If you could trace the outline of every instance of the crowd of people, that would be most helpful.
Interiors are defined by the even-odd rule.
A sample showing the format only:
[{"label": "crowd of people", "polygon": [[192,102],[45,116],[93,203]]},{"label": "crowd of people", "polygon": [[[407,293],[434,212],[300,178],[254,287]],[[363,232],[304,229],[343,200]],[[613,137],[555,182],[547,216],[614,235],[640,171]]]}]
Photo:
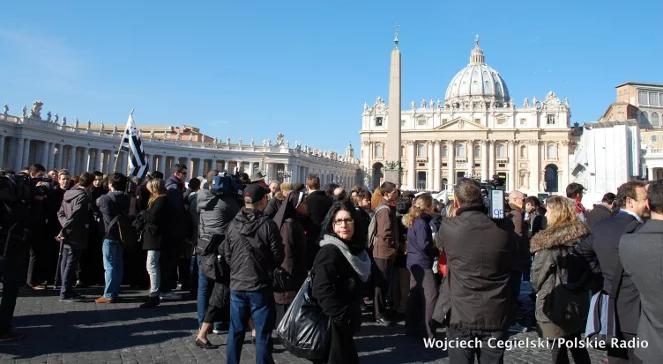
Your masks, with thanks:
[{"label": "crowd of people", "polygon": [[[305,184],[265,181],[263,176],[212,170],[207,175],[188,178],[186,165],[177,164],[168,176],[152,170],[143,182],[119,173],[88,172],[72,177],[67,170],[47,171],[38,163],[21,172],[4,171],[0,177],[2,259],[0,263],[3,285],[0,307],[0,340],[17,340],[23,336],[10,326],[20,287],[41,291],[49,285],[59,286],[61,302],[80,301],[79,287],[104,286],[94,303],[102,305],[122,301],[122,286],[147,290],[141,309],[157,309],[163,300],[196,299],[198,325],[195,344],[204,349],[217,349],[209,333],[227,333],[226,353],[228,363],[239,363],[246,332],[250,332],[258,363],[271,363],[275,325],[283,319],[305,280],[310,276],[313,298],[330,319],[328,352],[324,363],[357,363],[359,359],[353,337],[362,324],[362,310],[376,325],[393,326],[403,321],[410,336],[436,339],[445,327],[447,340],[484,343],[479,346],[453,345],[448,352],[451,363],[501,363],[505,349],[490,344],[491,340],[504,340],[512,333],[533,329],[550,342],[552,363],[568,363],[568,350],[576,363],[591,363],[587,348],[563,346],[559,340],[581,339],[597,305],[594,298],[604,294],[616,321],[613,337],[623,340],[638,338],[651,342],[647,349],[608,345],[608,363],[654,362],[663,356],[663,326],[660,321],[660,264],[663,253],[663,181],[625,183],[588,211],[582,204],[584,188],[576,182],[568,185],[565,196],[551,196],[544,200],[509,190],[504,219],[493,219],[488,213],[488,190],[474,179],[461,179],[455,187],[452,201],[438,201],[430,193],[402,191],[388,180],[372,192],[359,185],[348,191],[335,183],[322,187],[318,176],[308,176]],[[523,282],[532,286],[535,309],[531,321],[517,315]]]}]

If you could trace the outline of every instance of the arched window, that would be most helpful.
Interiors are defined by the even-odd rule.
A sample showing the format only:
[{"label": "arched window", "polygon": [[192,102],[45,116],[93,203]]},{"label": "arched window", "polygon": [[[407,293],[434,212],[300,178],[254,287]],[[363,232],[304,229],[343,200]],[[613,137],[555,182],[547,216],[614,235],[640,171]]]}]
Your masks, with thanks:
[{"label": "arched window", "polygon": [[660,127],[659,114],[655,112],[653,112],[651,116],[651,123],[653,127]]},{"label": "arched window", "polygon": [[556,144],[555,144],[552,143],[547,145],[547,159],[550,160],[557,160],[558,156],[558,149]]},{"label": "arched window", "polygon": [[499,143],[496,147],[496,157],[499,159],[506,159],[507,157],[506,149],[506,145],[503,143]]},{"label": "arched window", "polygon": [[459,143],[455,145],[455,151],[456,157],[460,158],[464,158],[466,157],[465,152],[465,144],[463,143]]},{"label": "arched window", "polygon": [[479,144],[475,144],[473,147],[473,155],[474,159],[479,159],[481,154],[481,147]]},{"label": "arched window", "polygon": [[647,113],[647,112],[643,111],[640,115],[640,123],[647,123],[648,119],[649,121],[649,117]]},{"label": "arched window", "polygon": [[420,143],[417,143],[417,157],[420,158],[425,158],[427,155],[426,148],[426,144],[422,142],[418,142]]},{"label": "arched window", "polygon": [[376,143],[374,152],[376,160],[377,159],[382,159],[384,150],[382,144],[377,144]]},{"label": "arched window", "polygon": [[523,159],[527,159],[527,146],[523,145],[520,148],[520,158]]},{"label": "arched window", "polygon": [[448,148],[445,144],[441,149],[441,158],[447,158],[448,156]]}]

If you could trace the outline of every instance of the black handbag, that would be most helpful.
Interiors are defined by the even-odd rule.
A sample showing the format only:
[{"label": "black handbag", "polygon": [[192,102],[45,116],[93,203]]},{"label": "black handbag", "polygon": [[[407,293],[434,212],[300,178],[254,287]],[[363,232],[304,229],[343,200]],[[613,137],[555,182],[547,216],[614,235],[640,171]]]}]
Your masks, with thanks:
[{"label": "black handbag", "polygon": [[328,356],[331,341],[330,318],[322,312],[322,310],[312,295],[312,279],[310,275],[305,280],[281,321],[277,327],[277,334],[285,348],[296,356],[314,361],[319,361],[326,360]]}]

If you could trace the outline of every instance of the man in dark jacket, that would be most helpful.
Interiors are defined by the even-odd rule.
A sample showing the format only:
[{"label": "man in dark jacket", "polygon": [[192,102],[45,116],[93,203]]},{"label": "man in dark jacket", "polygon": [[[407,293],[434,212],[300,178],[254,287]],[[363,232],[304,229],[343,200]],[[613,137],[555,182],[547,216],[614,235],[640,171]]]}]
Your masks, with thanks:
[{"label": "man in dark jacket", "polygon": [[187,174],[187,167],[183,164],[175,164],[172,176],[165,181],[165,187],[167,191],[168,211],[168,224],[169,230],[167,234],[167,240],[161,256],[162,286],[162,293],[161,298],[166,300],[181,298],[177,295],[170,291],[177,287],[177,267],[178,257],[182,254],[186,238],[191,228],[191,224],[185,209],[185,202],[184,198],[185,186],[184,182]]},{"label": "man in dark jacket", "polygon": [[305,228],[307,232],[308,243],[306,268],[310,269],[316,254],[319,249],[319,245],[321,226],[324,219],[332,204],[332,200],[324,191],[320,190],[320,178],[316,175],[308,175],[306,182],[307,196],[305,202],[307,209],[309,219],[305,223]]},{"label": "man in dark jacket", "polygon": [[592,209],[587,215],[587,222],[590,228],[597,224],[597,223],[606,219],[614,215],[615,213],[615,203],[616,195],[609,192],[604,195],[602,199],[601,204],[595,204]]},{"label": "man in dark jacket", "polygon": [[[598,223],[592,227],[592,234],[575,247],[578,253],[588,259],[598,259],[603,278],[603,291],[609,294],[614,290],[618,291],[616,299],[615,315],[618,322],[618,336],[625,339],[632,339],[637,333],[637,327],[640,316],[640,302],[637,289],[629,275],[625,274],[619,263],[619,242],[623,234],[635,231],[647,211],[646,200],[647,195],[644,182],[632,181],[623,184],[618,188],[616,202],[620,209],[618,213]],[[607,349],[608,363],[639,362],[633,353],[634,349],[611,347]],[[616,283],[619,287],[613,287]]]},{"label": "man in dark jacket", "polygon": [[[449,322],[447,336],[449,340],[457,340],[464,348],[456,346],[448,350],[450,363],[473,363],[475,353],[483,363],[501,363],[505,349],[487,345],[490,339],[502,340],[506,336],[505,331],[510,322],[509,315],[514,303],[510,278],[513,268],[514,242],[509,240],[509,234],[500,228],[487,216],[479,183],[470,179],[461,179],[455,189],[454,205],[458,208],[455,218],[442,220],[440,229],[435,238],[438,248],[446,252],[449,275],[446,286],[440,290],[441,295],[438,299],[443,301]],[[473,345],[477,341],[481,341],[482,346]]]},{"label": "man in dark jacket", "polygon": [[378,324],[387,326],[392,323],[384,317],[388,306],[395,303],[393,297],[393,288],[396,283],[397,277],[394,266],[397,256],[401,241],[400,224],[396,215],[396,206],[398,199],[399,192],[395,184],[387,181],[381,185],[380,190],[382,195],[379,206],[375,209],[375,233],[371,249],[375,268],[373,272],[374,294],[373,298],[374,306],[374,318]]},{"label": "man in dark jacket", "polygon": [[[239,210],[239,206],[234,195],[229,195],[220,189],[220,178],[217,170],[213,170],[207,173],[207,185],[197,193],[197,198],[196,209],[199,215],[198,226],[198,238],[194,256],[198,270],[197,311],[199,326],[203,323],[204,316],[207,310],[210,297],[215,282],[204,274],[201,270],[201,257],[211,254],[215,255],[222,252],[216,250],[220,247],[215,247],[214,252],[205,252],[214,235],[219,235],[216,241],[224,241],[228,226]],[[214,330],[218,332],[221,328],[220,323],[215,323]],[[227,276],[224,284],[228,285]]]},{"label": "man in dark jacket", "polygon": [[261,213],[268,203],[267,196],[270,190],[257,184],[248,184],[243,191],[245,205],[235,217],[228,227],[224,247],[224,258],[230,269],[231,309],[231,322],[227,342],[227,363],[239,363],[246,329],[247,329],[249,316],[255,325],[256,337],[256,363],[273,363],[271,334],[273,329],[275,312],[272,279],[273,270],[283,262],[284,251],[279,230],[274,221]]},{"label": "man in dark jacket", "polygon": [[60,260],[60,273],[62,282],[60,294],[61,301],[71,301],[79,296],[73,292],[73,281],[75,278],[75,272],[82,251],[87,248],[89,236],[89,226],[91,221],[90,214],[90,205],[88,191],[93,181],[93,175],[85,171],[80,177],[78,185],[69,190],[65,191],[63,201],[57,215],[62,228],[57,238],[63,245]]},{"label": "man in dark jacket", "polygon": [[651,214],[651,219],[644,223],[635,233],[622,235],[619,247],[619,254],[622,265],[626,274],[630,276],[639,293],[642,311],[637,329],[637,336],[649,344],[647,348],[638,348],[634,351],[638,358],[647,363],[658,363],[663,357],[663,305],[660,304],[663,300],[663,278],[661,274],[661,263],[663,259],[663,181],[654,181],[649,187],[647,194],[647,204]]},{"label": "man in dark jacket", "polygon": [[113,173],[108,180],[110,192],[98,198],[96,202],[103,216],[105,231],[105,236],[102,246],[104,270],[105,270],[105,286],[103,295],[94,301],[100,304],[111,303],[117,300],[123,276],[123,248],[117,223],[110,224],[118,215],[122,214],[127,215],[129,207],[129,197],[125,192],[127,181],[127,177],[120,173]]}]

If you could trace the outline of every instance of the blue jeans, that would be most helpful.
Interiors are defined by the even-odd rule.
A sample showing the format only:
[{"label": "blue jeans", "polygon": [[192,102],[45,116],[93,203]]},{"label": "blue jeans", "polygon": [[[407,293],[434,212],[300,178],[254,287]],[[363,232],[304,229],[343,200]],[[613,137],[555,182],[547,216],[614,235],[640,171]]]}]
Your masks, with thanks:
[{"label": "blue jeans", "polygon": [[60,294],[60,298],[68,298],[73,296],[73,286],[75,279],[75,273],[82,250],[73,248],[70,245],[66,244],[62,248],[62,255],[60,259],[60,276],[62,284]]},{"label": "blue jeans", "polygon": [[243,342],[248,326],[248,319],[251,318],[255,326],[256,334],[256,363],[274,363],[272,355],[273,344],[271,335],[274,327],[274,320],[275,310],[273,292],[271,288],[266,288],[258,291],[241,291],[231,290],[231,295],[230,299],[231,303],[231,319],[227,342],[227,350],[226,355],[228,363],[238,364],[240,360]]},{"label": "blue jeans", "polygon": [[123,247],[119,241],[104,239],[102,247],[103,257],[103,262],[105,273],[105,287],[103,296],[107,298],[116,299],[118,295],[123,276]]},{"label": "blue jeans", "polygon": [[[199,267],[201,261],[198,255],[194,255],[192,258],[192,267],[195,263],[195,272],[198,276],[197,299],[197,315],[199,326],[202,325],[208,307],[209,299],[213,289],[214,282],[201,273]],[[216,321],[213,325],[214,329],[221,330],[221,323]]]}]

